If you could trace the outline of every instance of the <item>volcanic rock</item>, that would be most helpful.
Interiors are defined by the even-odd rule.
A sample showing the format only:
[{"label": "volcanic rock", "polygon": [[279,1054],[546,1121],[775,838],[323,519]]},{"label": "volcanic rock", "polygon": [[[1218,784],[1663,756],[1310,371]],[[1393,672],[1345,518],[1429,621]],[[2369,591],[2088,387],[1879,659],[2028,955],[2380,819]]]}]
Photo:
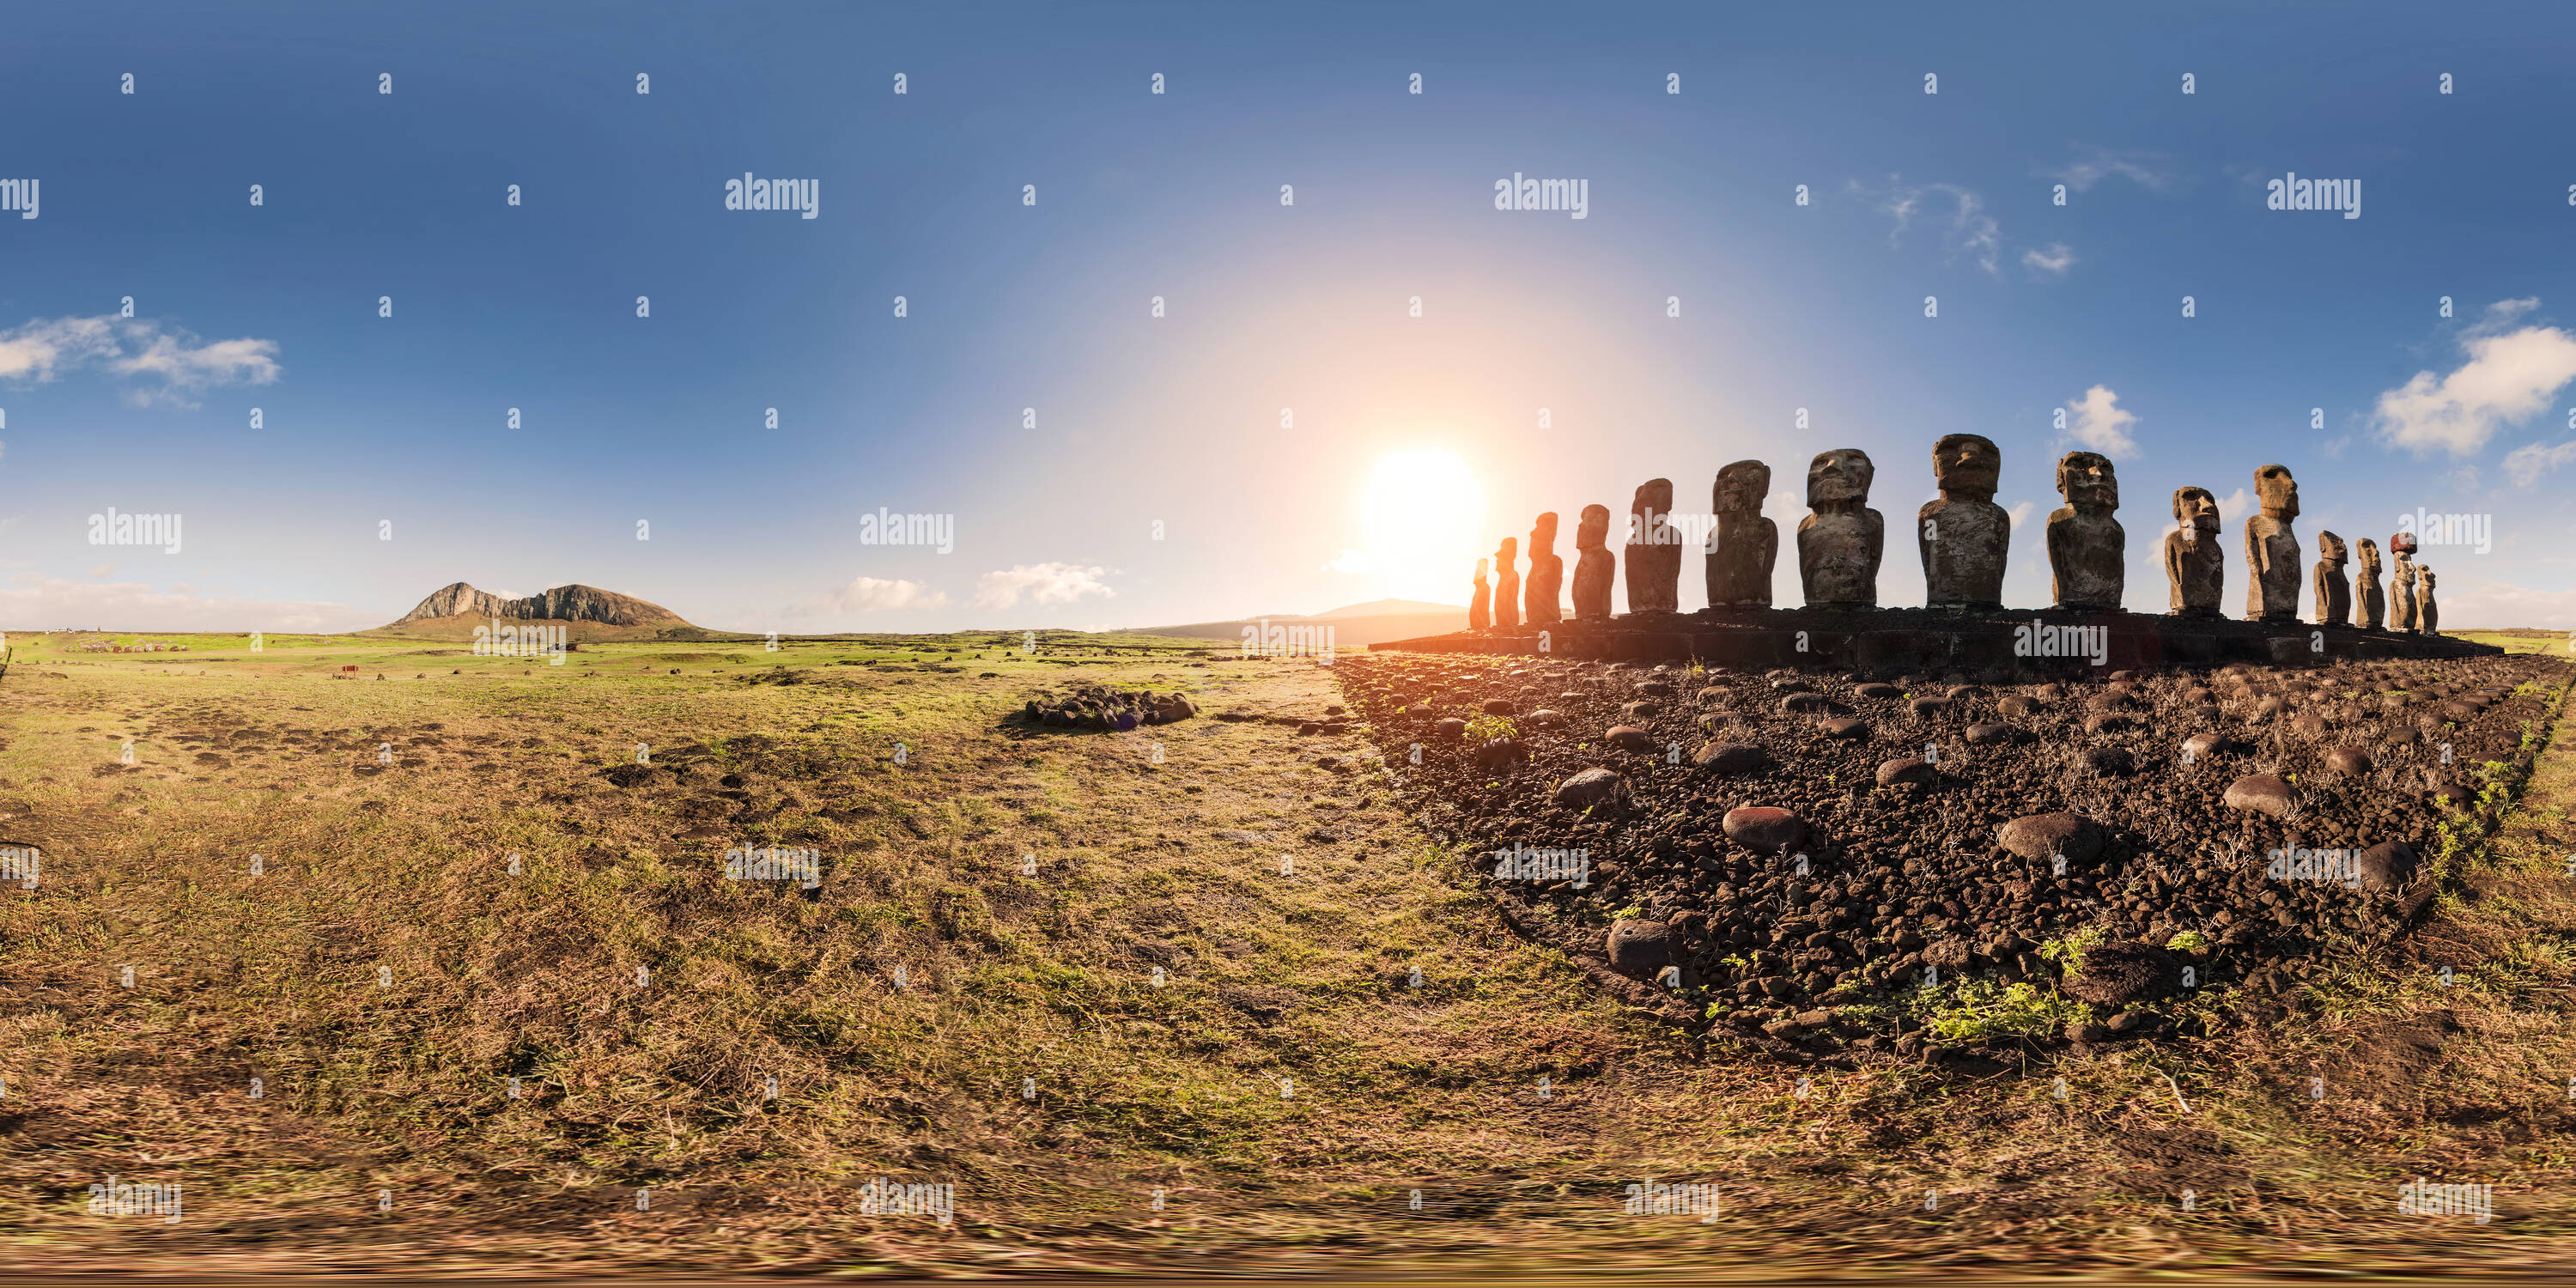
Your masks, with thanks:
[{"label": "volcanic rock", "polygon": [[1998,844],[2025,859],[2038,860],[2061,854],[2073,864],[2088,861],[2100,854],[2105,838],[2099,825],[2082,815],[2070,811],[2020,817],[2007,822],[1998,831]]},{"label": "volcanic rock", "polygon": [[2277,775],[2255,774],[2239,778],[2226,789],[2222,802],[2226,807],[2266,814],[2276,818],[2287,818],[2296,804],[2296,797],[2288,783]]},{"label": "volcanic rock", "polygon": [[1729,810],[1722,820],[1722,829],[1729,839],[1757,852],[1776,853],[1789,848],[1804,840],[1808,833],[1806,822],[1790,811],[1773,807],[1745,806]]}]

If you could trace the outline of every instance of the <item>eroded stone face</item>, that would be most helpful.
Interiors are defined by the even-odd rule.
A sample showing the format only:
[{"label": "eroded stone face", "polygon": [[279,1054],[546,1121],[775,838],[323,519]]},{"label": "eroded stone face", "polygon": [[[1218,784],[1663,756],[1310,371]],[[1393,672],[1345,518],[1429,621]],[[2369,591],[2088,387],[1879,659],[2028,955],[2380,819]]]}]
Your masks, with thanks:
[{"label": "eroded stone face", "polygon": [[1720,470],[1712,489],[1713,511],[1718,519],[1704,563],[1708,604],[1720,608],[1769,608],[1778,544],[1777,523],[1759,513],[1770,487],[1770,467],[1758,461],[1738,461]]},{"label": "eroded stone face", "polygon": [[2255,471],[2262,513],[2247,520],[2245,544],[2249,573],[2246,620],[2296,621],[2301,551],[2292,523],[2299,512],[2297,488],[2286,467],[2272,463]]},{"label": "eroded stone face", "polygon": [[2353,593],[2354,601],[2351,624],[2362,629],[2377,630],[2382,627],[2386,606],[2385,594],[2380,583],[2382,567],[2379,549],[2372,539],[2364,538],[2359,543],[2360,574]]},{"label": "eroded stone face", "polygon": [[1672,485],[1668,479],[1653,479],[1637,488],[1632,503],[1629,541],[1626,547],[1626,582],[1629,612],[1677,611],[1681,551],[1677,534],[1668,524],[1672,503]]},{"label": "eroded stone face", "polygon": [[1496,627],[1517,627],[1520,619],[1520,579],[1517,569],[1517,539],[1503,538],[1495,558],[1497,577],[1493,603]]},{"label": "eroded stone face", "polygon": [[2178,528],[2164,538],[2164,563],[2170,584],[2170,616],[2213,618],[2221,616],[2225,553],[2217,538],[2222,520],[2214,495],[2203,487],[2186,486],[2173,493],[2172,509]]},{"label": "eroded stone face", "polygon": [[2315,565],[2313,579],[2315,621],[2319,624],[2342,624],[2350,617],[2352,609],[2350,585],[2343,571],[2348,560],[2344,540],[2329,530],[2319,533],[2319,562]]},{"label": "eroded stone face", "polygon": [[1808,500],[1812,513],[1799,524],[1798,539],[1801,579],[1809,607],[1836,609],[1876,608],[1876,579],[1884,547],[1884,516],[1865,505],[1875,469],[1865,453],[1857,449],[1835,449],[1815,456],[1808,473]]},{"label": "eroded stone face", "polygon": [[2000,592],[2006,566],[2011,530],[2010,515],[1991,500],[2000,475],[2000,452],[1990,440],[1978,435],[1952,434],[1938,440],[1933,455],[1940,496],[1919,508],[1917,523],[1918,547],[1926,578],[1927,608],[1973,610],[2001,609]]},{"label": "eroded stone face", "polygon": [[1576,539],[1578,559],[1573,578],[1572,599],[1577,620],[1600,621],[1610,617],[1616,557],[1605,548],[1611,515],[1604,505],[1586,506],[1580,514]]},{"label": "eroded stone face", "polygon": [[1563,560],[1553,550],[1559,519],[1553,511],[1538,515],[1530,537],[1530,569],[1525,582],[1524,616],[1527,623],[1535,625],[1552,624],[1562,620],[1562,602]]},{"label": "eroded stone face", "polygon": [[2054,602],[2062,608],[2118,609],[2125,589],[2125,531],[2112,514],[2119,501],[2113,462],[2099,453],[2070,452],[2057,463],[2057,487],[2069,505],[2050,514],[2046,532],[2053,577]]}]

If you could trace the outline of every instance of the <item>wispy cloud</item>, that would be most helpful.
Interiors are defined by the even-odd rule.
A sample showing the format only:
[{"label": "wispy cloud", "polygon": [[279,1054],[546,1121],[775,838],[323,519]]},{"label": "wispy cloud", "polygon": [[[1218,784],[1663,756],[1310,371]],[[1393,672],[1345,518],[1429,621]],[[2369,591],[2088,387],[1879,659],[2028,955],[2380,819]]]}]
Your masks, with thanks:
[{"label": "wispy cloud", "polygon": [[1106,569],[1051,562],[1034,565],[1022,565],[983,574],[978,580],[974,601],[976,607],[990,609],[1012,608],[1025,598],[1036,604],[1072,603],[1087,596],[1114,597],[1115,591],[1100,580]]},{"label": "wispy cloud", "polygon": [[0,332],[0,378],[24,384],[47,383],[89,365],[119,377],[147,379],[158,383],[128,391],[128,401],[190,406],[185,396],[215,386],[273,383],[280,375],[277,341],[242,338],[205,343],[189,332],[149,319],[104,315],[36,320]]},{"label": "wispy cloud", "polygon": [[2502,468],[2517,486],[2530,487],[2548,474],[2576,460],[2576,439],[2554,445],[2532,443],[2515,449],[2504,457]]},{"label": "wispy cloud", "polygon": [[2040,172],[2065,183],[2074,192],[2086,192],[2106,178],[2125,178],[2154,193],[2163,194],[2188,186],[2188,178],[2165,154],[2148,151],[2119,151],[2095,145],[2077,145],[2074,159],[2055,169]]},{"label": "wispy cloud", "polygon": [[1869,201],[1879,212],[1894,220],[1890,241],[1898,241],[1921,216],[1937,232],[1947,253],[1954,258],[1964,254],[1974,258],[1981,269],[1990,274],[1998,272],[2002,238],[1999,222],[1986,212],[1982,197],[1970,190],[1951,184],[1910,185],[1893,175],[1885,188],[1873,189],[1852,181],[1849,190]]},{"label": "wispy cloud", "polygon": [[25,572],[0,584],[0,620],[32,628],[48,626],[163,631],[347,631],[382,625],[387,615],[381,610],[362,610],[335,603],[208,596],[184,585],[161,591],[142,583],[72,581]]},{"label": "wispy cloud", "polygon": [[2020,262],[2036,276],[2051,277],[2063,277],[2076,261],[2076,256],[2065,243],[2052,243],[2044,248],[2025,249]]},{"label": "wispy cloud", "polygon": [[2098,384],[2089,388],[2082,397],[2066,404],[2072,414],[2068,436],[2085,447],[2114,459],[2129,459],[2138,456],[2138,448],[2127,428],[2138,420],[2136,415],[2117,406],[2118,395],[2106,386]]},{"label": "wispy cloud", "polygon": [[2459,457],[2480,451],[2503,426],[2524,424],[2549,407],[2557,391],[2576,378],[2576,337],[2555,326],[2517,325],[2539,302],[2535,299],[2517,299],[2492,304],[2479,322],[2463,331],[2458,341],[2468,359],[2445,376],[2422,370],[2402,386],[2380,394],[2372,421],[2379,438],[2388,445],[2405,448],[2420,456],[2439,448]]},{"label": "wispy cloud", "polygon": [[884,579],[861,576],[853,579],[829,599],[834,611],[851,613],[941,606],[947,603],[946,596],[921,582],[899,579]]}]

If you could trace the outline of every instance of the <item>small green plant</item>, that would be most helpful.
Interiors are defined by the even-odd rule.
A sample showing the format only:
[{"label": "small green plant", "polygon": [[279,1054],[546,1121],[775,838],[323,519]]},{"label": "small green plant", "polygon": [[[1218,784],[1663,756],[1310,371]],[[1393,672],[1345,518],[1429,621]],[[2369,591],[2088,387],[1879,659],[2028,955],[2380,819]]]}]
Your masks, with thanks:
[{"label": "small green plant", "polygon": [[1479,743],[1496,738],[1516,737],[1519,732],[1514,721],[1504,716],[1485,714],[1477,717],[1467,723],[1464,732],[1469,741]]},{"label": "small green plant", "polygon": [[2186,930],[2176,934],[2167,941],[2165,947],[2171,951],[2189,954],[2207,953],[2212,947],[2211,941],[2200,931]]},{"label": "small green plant", "polygon": [[2100,926],[2087,926],[2059,939],[2048,941],[2038,951],[2044,960],[2061,963],[2068,972],[2081,970],[2083,953],[2104,940],[2105,933]]},{"label": "small green plant", "polygon": [[1902,998],[1907,1010],[1922,1020],[1925,1029],[1937,1040],[1949,1043],[1968,1042],[2001,1037],[2025,1037],[2062,1032],[2068,1025],[2091,1020],[2091,1007],[2028,983],[2004,985],[1990,979],[1972,979],[1956,984],[1945,999],[1943,989],[1918,987]]},{"label": "small green plant", "polygon": [[1615,919],[1636,919],[1642,916],[1643,909],[1635,904],[1620,909],[1613,913]]}]

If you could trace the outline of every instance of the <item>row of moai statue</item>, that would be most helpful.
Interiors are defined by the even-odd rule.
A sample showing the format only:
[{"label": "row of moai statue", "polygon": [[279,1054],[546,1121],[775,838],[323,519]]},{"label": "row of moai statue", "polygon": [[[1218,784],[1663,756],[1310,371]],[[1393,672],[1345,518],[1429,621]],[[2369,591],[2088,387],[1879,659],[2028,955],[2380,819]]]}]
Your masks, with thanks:
[{"label": "row of moai statue", "polygon": [[[1998,612],[2013,521],[1993,499],[2000,477],[2000,450],[1986,437],[1953,433],[1933,449],[1939,496],[1920,508],[1917,535],[1930,609]],[[1827,610],[1875,609],[1884,541],[1884,517],[1866,504],[1875,469],[1865,452],[1847,447],[1816,455],[1806,476],[1809,514],[1796,529],[1797,555],[1807,606]],[[2048,516],[2046,533],[2054,602],[2060,608],[2119,610],[2125,587],[2125,532],[2114,515],[2120,499],[2114,464],[2102,454],[2077,450],[2057,462],[2056,487],[2067,504]],[[2315,622],[2428,634],[2438,629],[2433,572],[2412,562],[2418,544],[2412,533],[2395,534],[2389,592],[2382,593],[2380,550],[2363,538],[2358,592],[2344,571],[2349,558],[2342,537],[2324,531],[2312,577]],[[1770,468],[1757,460],[1724,466],[1715,480],[1705,570],[1708,603],[1718,609],[1769,608],[1778,546],[1777,524],[1759,512],[1770,490]],[[2271,463],[2254,473],[2261,512],[2246,522],[2247,621],[2297,621],[2300,545],[2292,525],[2300,510],[2296,483],[2287,467]],[[1497,582],[1488,588],[1488,561],[1478,560],[1470,609],[1470,628],[1561,622],[1564,560],[1554,553],[1559,516],[1540,514],[1530,535],[1528,578],[1520,578],[1518,541],[1505,537],[1493,559]],[[2174,531],[2164,538],[2164,564],[2170,584],[2170,616],[2220,618],[2225,565],[2218,504],[2210,489],[2189,485],[2173,494]],[[1682,542],[1671,524],[1672,483],[1655,478],[1634,493],[1625,555],[1630,612],[1677,611]],[[1592,504],[1579,517],[1572,596],[1577,621],[1608,619],[1615,559],[1607,546],[1611,511]]]}]

